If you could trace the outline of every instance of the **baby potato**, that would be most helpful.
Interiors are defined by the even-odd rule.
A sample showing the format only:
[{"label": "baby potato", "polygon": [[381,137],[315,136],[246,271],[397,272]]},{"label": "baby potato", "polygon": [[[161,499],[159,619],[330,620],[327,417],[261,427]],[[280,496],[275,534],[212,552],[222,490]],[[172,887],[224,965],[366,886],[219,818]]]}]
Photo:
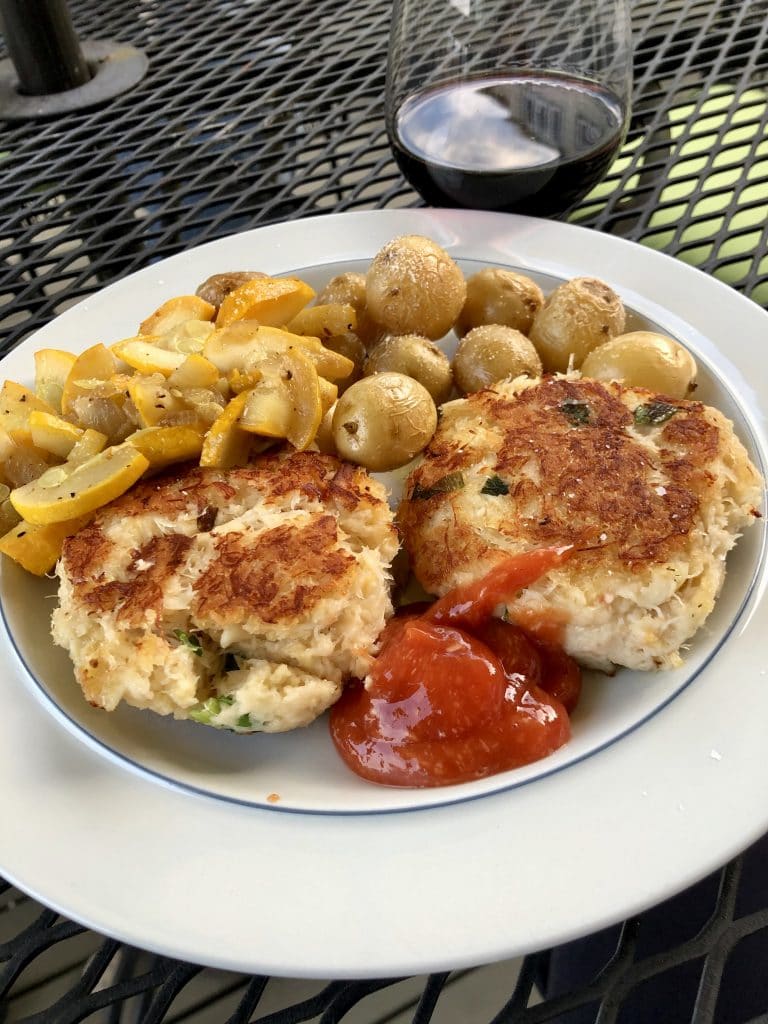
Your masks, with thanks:
[{"label": "baby potato", "polygon": [[384,328],[373,319],[366,305],[366,277],[361,273],[347,272],[333,277],[317,296],[316,305],[340,304],[350,306],[355,310],[357,323],[354,331],[366,350],[376,344],[384,332]]},{"label": "baby potato", "polygon": [[453,363],[453,370],[457,386],[462,393],[467,394],[481,390],[503,379],[526,375],[538,378],[542,373],[542,362],[532,342],[519,331],[503,325],[490,324],[473,328],[460,340]]},{"label": "baby potato", "polygon": [[352,306],[358,314],[366,305],[366,290],[365,277],[362,273],[346,272],[332,278],[318,294],[315,301],[316,305],[340,304]]},{"label": "baby potato", "polygon": [[393,239],[378,252],[371,263],[366,279],[367,310],[375,321],[392,334],[417,334],[433,340],[441,337],[451,329],[463,306],[466,296],[466,284],[460,269],[444,249],[429,239],[414,234]]},{"label": "baby potato", "polygon": [[487,324],[498,324],[508,326],[524,334],[529,332],[535,316],[544,303],[544,296],[540,287],[528,277],[503,268],[486,268],[468,278],[466,299],[455,326],[456,333],[461,337],[475,327]]},{"label": "baby potato", "polygon": [[429,392],[416,380],[401,373],[385,372],[364,378],[351,386],[337,402],[332,421],[333,440],[340,456],[371,471],[381,472],[398,468],[409,461],[428,444],[437,427],[437,410]]},{"label": "baby potato", "polygon": [[683,346],[665,335],[647,331],[637,331],[618,336],[600,345],[587,355],[580,369],[584,376],[603,381],[611,380],[618,381],[628,387],[642,387],[676,399],[685,398],[693,388],[697,370],[695,359]]},{"label": "baby potato", "polygon": [[545,372],[566,372],[572,356],[574,368],[578,369],[591,350],[623,332],[625,324],[625,310],[619,297],[607,284],[595,278],[573,278],[558,286],[547,298],[542,308],[536,315],[529,335],[541,358]]},{"label": "baby potato", "polygon": [[318,303],[307,307],[286,325],[286,330],[299,335],[313,336],[320,339],[324,347],[351,360],[355,368],[338,384],[340,393],[362,376],[366,350],[356,332],[357,320],[357,312],[351,303]]},{"label": "baby potato", "polygon": [[211,276],[198,287],[195,294],[218,309],[224,299],[232,291],[251,280],[268,276],[261,272],[251,271],[237,271],[216,274]]},{"label": "baby potato", "polygon": [[365,363],[364,371],[366,376],[376,373],[389,371],[402,373],[416,380],[426,388],[437,405],[449,398],[453,383],[453,376],[449,359],[434,343],[425,338],[413,334],[386,337],[370,352]]},{"label": "baby potato", "polygon": [[345,357],[354,363],[354,368],[347,377],[337,381],[339,394],[343,393],[351,385],[362,377],[366,353],[366,349],[356,332],[349,331],[324,339],[323,343],[325,348]]}]

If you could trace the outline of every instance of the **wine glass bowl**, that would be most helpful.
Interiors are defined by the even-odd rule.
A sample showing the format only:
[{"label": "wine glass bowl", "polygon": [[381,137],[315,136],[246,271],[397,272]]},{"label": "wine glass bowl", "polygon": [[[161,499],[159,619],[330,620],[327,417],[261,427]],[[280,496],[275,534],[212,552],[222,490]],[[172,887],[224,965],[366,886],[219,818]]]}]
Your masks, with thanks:
[{"label": "wine glass bowl", "polygon": [[386,107],[387,131],[395,158],[406,179],[430,205],[459,206],[549,216],[566,212],[603,178],[625,138],[630,112],[631,76],[631,35],[627,0],[395,0],[387,66]]}]

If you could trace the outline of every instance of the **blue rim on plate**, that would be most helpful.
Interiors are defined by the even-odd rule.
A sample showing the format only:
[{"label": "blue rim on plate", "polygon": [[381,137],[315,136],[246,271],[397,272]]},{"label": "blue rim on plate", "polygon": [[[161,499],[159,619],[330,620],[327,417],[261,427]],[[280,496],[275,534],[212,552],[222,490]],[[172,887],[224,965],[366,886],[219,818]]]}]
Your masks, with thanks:
[{"label": "blue rim on plate", "polygon": [[[137,773],[74,736],[46,707],[5,637],[6,671],[0,677],[0,871],[9,881],[71,919],[135,946],[184,960],[249,973],[309,978],[393,977],[472,966],[551,947],[624,919],[674,894],[722,865],[768,829],[768,667],[764,657],[768,620],[768,579],[763,521],[736,549],[729,591],[709,638],[713,648],[728,625],[731,638],[659,714],[600,752],[527,785],[415,814],[274,814],[258,807],[198,796]],[[92,336],[110,337],[115,322],[149,312],[172,292],[235,263],[287,274],[314,253],[337,263],[366,260],[394,235],[419,232],[468,259],[546,268],[553,277],[587,274],[614,282],[628,306],[689,340],[695,355],[713,367],[717,383],[727,379],[743,413],[743,439],[756,438],[762,467],[768,460],[768,380],[756,374],[768,315],[744,297],[673,258],[577,226],[496,214],[409,208],[322,216],[255,229],[166,259],[69,310],[9,355],[3,368],[7,376],[24,381],[33,346],[83,347]],[[744,593],[738,574],[753,582],[746,606],[734,615]]]},{"label": "blue rim on plate", "polygon": [[[569,755],[568,750],[573,748],[573,739],[559,752],[529,766],[502,773],[492,778],[428,790],[434,796],[431,800],[420,792],[419,800],[411,805],[346,807],[286,805],[271,802],[265,797],[233,795],[208,786],[198,785],[171,769],[163,770],[146,763],[107,741],[69,710],[58,700],[31,664],[14,635],[0,590],[0,616],[13,650],[42,703],[68,730],[103,756],[110,758],[129,770],[186,793],[247,807],[253,807],[282,813],[326,815],[359,815],[405,813],[481,799],[493,793],[501,793],[517,789],[566,770],[605,750],[642,726],[661,712],[698,678],[717,656],[737,626],[748,604],[765,563],[768,539],[764,533],[750,578],[736,611],[723,628],[714,646],[690,674],[683,678],[653,706],[604,738],[592,743],[582,752]],[[730,385],[709,361],[697,355],[699,362],[739,413],[739,433],[747,440],[764,480],[768,477],[765,458],[751,425]],[[509,268],[544,278],[554,276],[545,268],[520,267],[510,263]],[[308,265],[290,270],[295,275],[304,276],[327,271],[322,265]],[[646,316],[642,316],[643,323],[650,329],[671,332]],[[169,727],[210,731],[207,727],[169,722]],[[462,265],[488,263],[474,259],[463,259],[457,255]],[[334,264],[335,273],[344,268],[344,263]],[[132,709],[131,715],[147,715]],[[73,677],[73,685],[81,697]],[[205,734],[198,737],[205,743]]]}]

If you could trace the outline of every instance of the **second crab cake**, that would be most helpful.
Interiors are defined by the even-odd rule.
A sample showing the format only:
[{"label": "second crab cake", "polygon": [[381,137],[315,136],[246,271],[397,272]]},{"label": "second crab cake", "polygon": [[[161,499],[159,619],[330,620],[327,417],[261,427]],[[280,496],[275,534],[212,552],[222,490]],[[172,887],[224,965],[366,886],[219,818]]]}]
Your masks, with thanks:
[{"label": "second crab cake", "polygon": [[186,466],[141,484],[100,512],[88,526],[66,541],[60,565],[60,603],[53,615],[53,638],[72,656],[77,680],[90,703],[112,711],[119,702],[237,730],[279,732],[308,724],[338,699],[345,678],[367,674],[379,635],[392,611],[389,593],[389,564],[397,549],[397,539],[384,489],[362,470],[325,454],[307,452],[264,456],[247,467],[225,471]]},{"label": "second crab cake", "polygon": [[519,378],[444,406],[442,419],[420,465],[411,473],[398,517],[417,578],[428,592],[439,595],[482,576],[505,555],[552,545],[574,545],[570,560],[507,602],[511,616],[523,624],[551,623],[560,628],[565,650],[586,665],[608,669],[615,664],[643,670],[681,664],[680,649],[707,619],[724,580],[726,555],[743,529],[755,519],[762,496],[761,481],[731,423],[719,412],[698,402],[668,399],[645,390],[584,379],[577,376],[532,380]]}]

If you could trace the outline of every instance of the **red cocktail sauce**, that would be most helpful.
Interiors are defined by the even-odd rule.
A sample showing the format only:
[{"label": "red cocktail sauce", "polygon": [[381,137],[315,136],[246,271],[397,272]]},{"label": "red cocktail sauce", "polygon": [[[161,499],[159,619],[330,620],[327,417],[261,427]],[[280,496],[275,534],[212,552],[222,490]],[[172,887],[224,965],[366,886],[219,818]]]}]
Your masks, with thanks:
[{"label": "red cocktail sauce", "polygon": [[367,689],[359,682],[349,686],[330,713],[331,736],[344,762],[366,780],[393,786],[430,787],[472,780],[524,765],[549,755],[570,737],[569,713],[574,708],[582,686],[579,668],[552,640],[552,629],[543,631],[547,639],[538,639],[530,632],[492,617],[494,609],[569,556],[571,548],[547,548],[508,558],[477,583],[455,589],[430,606],[406,607],[387,624]]}]

